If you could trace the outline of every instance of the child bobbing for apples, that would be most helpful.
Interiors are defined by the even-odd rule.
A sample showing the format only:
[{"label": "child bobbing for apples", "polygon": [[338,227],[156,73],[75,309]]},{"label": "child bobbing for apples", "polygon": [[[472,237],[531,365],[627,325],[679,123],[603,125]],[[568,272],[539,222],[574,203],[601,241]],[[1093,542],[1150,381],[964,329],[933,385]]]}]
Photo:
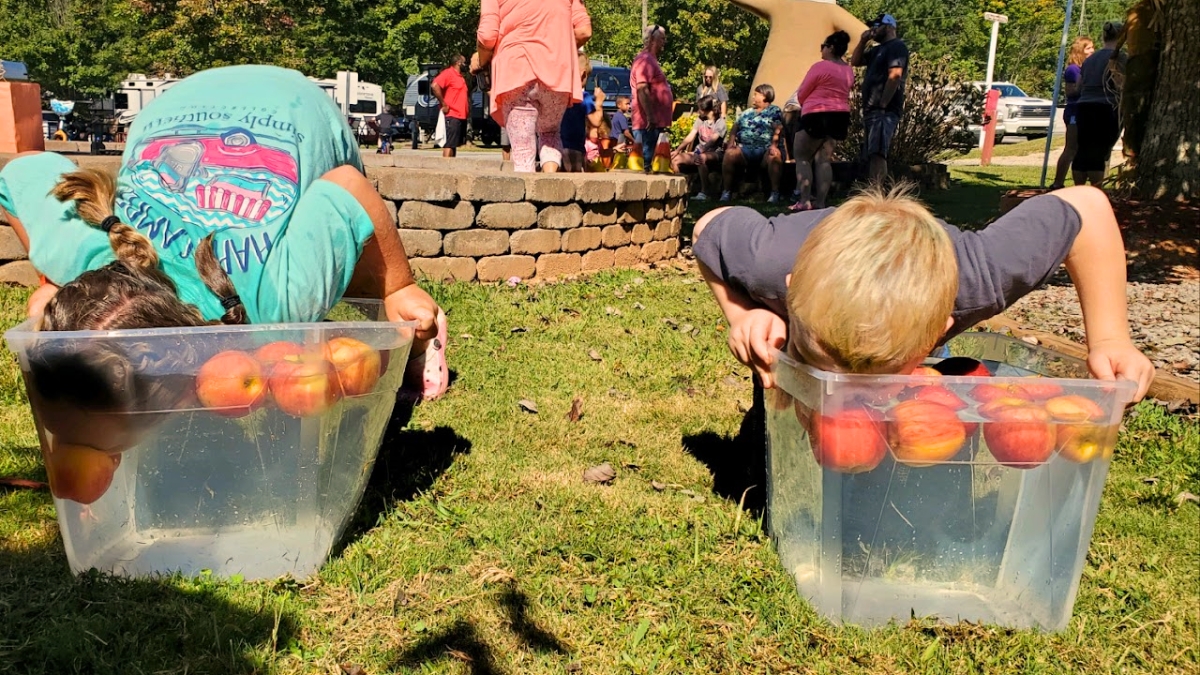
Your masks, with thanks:
[{"label": "child bobbing for apples", "polygon": [[[381,298],[388,319],[416,321],[416,339],[406,373],[421,398],[440,397],[449,382],[444,353],[447,326],[444,312],[415,282],[394,222],[364,173],[356,139],[334,103],[315,85],[297,72],[266,66],[238,66],[205,71],[180,82],[148,105],[132,126],[117,179],[100,172],[77,169],[68,159],[50,152],[18,156],[0,171],[0,219],[7,220],[28,249],[31,262],[49,282],[32,295],[29,316],[39,316],[39,331],[106,330],[249,323],[320,322],[343,295]],[[177,385],[127,379],[127,355],[99,344],[79,358],[46,360],[35,375],[39,385],[82,406],[112,410],[176,395]],[[128,430],[95,428],[96,446],[114,450],[128,447]],[[79,390],[81,372],[93,376],[88,391]]]},{"label": "child bobbing for apples", "polygon": [[880,374],[911,373],[935,347],[984,319],[1000,313],[1018,299],[1047,282],[1062,263],[1066,265],[1080,299],[1088,341],[1088,368],[1095,379],[1136,381],[1136,400],[1143,398],[1155,374],[1152,364],[1133,344],[1128,329],[1124,244],[1106,194],[1089,187],[1072,187],[1030,199],[979,232],[962,231],[939,220],[903,190],[868,190],[838,207],[768,218],[747,207],[719,207],[700,218],[693,232],[694,250],[702,273],[730,326],[728,344],[736,359],[751,367],[765,388],[774,387],[772,369],[777,349],[816,368],[838,372]]}]

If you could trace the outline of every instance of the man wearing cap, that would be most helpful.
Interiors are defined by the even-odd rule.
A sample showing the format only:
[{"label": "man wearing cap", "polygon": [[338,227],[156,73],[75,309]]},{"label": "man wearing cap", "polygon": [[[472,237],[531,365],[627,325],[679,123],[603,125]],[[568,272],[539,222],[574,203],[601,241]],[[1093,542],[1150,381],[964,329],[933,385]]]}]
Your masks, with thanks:
[{"label": "man wearing cap", "polygon": [[[887,174],[887,156],[903,110],[905,81],[908,68],[909,49],[897,36],[897,22],[890,14],[881,14],[868,25],[852,55],[851,65],[855,67],[866,66],[861,92],[865,141],[864,153],[869,157],[869,180],[874,183],[881,183]],[[871,40],[877,44],[868,49],[867,45]]]}]

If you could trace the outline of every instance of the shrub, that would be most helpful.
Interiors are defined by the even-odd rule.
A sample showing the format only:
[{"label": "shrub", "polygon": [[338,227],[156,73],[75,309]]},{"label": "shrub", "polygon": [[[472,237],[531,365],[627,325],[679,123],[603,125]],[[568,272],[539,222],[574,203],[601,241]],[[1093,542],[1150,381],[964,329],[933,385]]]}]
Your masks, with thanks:
[{"label": "shrub", "polygon": [[[914,54],[911,59],[906,85],[904,111],[890,150],[889,163],[894,166],[908,166],[932,162],[950,150],[966,151],[974,146],[977,134],[968,131],[968,125],[981,123],[984,98],[983,92],[953,74],[949,57],[928,61]],[[859,161],[864,140],[861,112],[861,91],[856,85],[851,95],[851,122],[847,141],[838,145],[838,158],[847,161]],[[857,77],[861,83],[861,70]]]},{"label": "shrub", "polygon": [[691,131],[697,116],[693,113],[685,113],[673,121],[669,129],[670,142],[673,148],[678,147]]}]

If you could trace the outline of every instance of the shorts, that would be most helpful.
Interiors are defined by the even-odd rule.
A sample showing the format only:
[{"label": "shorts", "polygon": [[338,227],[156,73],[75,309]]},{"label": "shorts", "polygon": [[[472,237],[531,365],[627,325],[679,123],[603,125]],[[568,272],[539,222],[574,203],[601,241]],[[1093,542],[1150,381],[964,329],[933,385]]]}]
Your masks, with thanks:
[{"label": "shorts", "polygon": [[1111,154],[1112,150],[1120,136],[1120,122],[1117,110],[1107,103],[1079,103],[1076,112],[1077,140],[1077,151],[1072,164],[1072,171],[1085,172],[1104,171]]},{"label": "shorts", "polygon": [[741,146],[740,149],[748,165],[756,165],[761,163],[767,154],[769,147],[755,147]]},{"label": "shorts", "polygon": [[455,149],[463,145],[465,140],[466,120],[452,117],[446,116],[445,123],[446,139],[443,148],[450,148]]},{"label": "shorts", "polygon": [[886,158],[899,123],[899,114],[881,109],[870,109],[863,112],[863,121],[865,136],[864,152],[868,156],[880,155]]},{"label": "shorts", "polygon": [[805,131],[812,139],[832,139],[840,142],[847,138],[850,120],[850,112],[846,112],[819,112],[802,115],[800,119],[800,130]]},{"label": "shorts", "polygon": [[1064,123],[1068,126],[1077,124],[1077,103],[1069,103],[1065,106],[1063,115],[1064,117]]}]

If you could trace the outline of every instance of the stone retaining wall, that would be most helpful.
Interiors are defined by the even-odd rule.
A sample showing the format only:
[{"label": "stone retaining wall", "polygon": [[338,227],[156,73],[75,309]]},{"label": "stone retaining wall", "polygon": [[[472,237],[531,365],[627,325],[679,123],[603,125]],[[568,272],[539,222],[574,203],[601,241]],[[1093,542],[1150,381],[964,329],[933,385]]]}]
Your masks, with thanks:
[{"label": "stone retaining wall", "polygon": [[[546,279],[615,267],[629,267],[673,258],[678,254],[687,187],[685,178],[625,172],[597,174],[515,174],[497,160],[480,159],[465,161],[419,156],[394,155],[389,157],[367,156],[368,172],[397,222],[410,262],[418,276],[438,280],[501,282],[514,277]],[[0,282],[35,285],[38,279],[12,229],[0,226]],[[115,170],[120,163],[117,157],[80,157],[80,163]]]}]

